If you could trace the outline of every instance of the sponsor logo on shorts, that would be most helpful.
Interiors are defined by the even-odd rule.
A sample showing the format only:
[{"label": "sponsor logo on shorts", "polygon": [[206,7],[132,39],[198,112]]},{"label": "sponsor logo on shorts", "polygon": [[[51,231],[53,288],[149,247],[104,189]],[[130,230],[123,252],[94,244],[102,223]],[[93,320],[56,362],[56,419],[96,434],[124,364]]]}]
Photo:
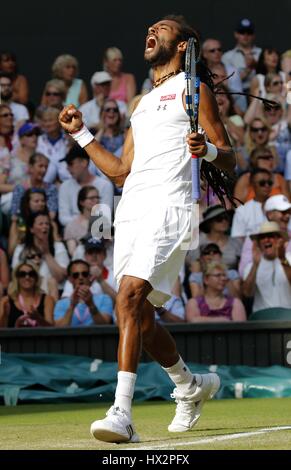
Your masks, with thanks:
[{"label": "sponsor logo on shorts", "polygon": [[176,98],[176,94],[171,94],[167,95],[161,96],[160,101],[164,101],[177,99]]}]

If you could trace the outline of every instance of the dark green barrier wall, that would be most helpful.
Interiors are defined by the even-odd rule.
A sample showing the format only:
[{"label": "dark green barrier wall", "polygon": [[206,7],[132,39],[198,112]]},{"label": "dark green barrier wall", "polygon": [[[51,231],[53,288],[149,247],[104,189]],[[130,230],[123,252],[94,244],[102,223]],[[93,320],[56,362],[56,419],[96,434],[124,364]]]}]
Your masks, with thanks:
[{"label": "dark green barrier wall", "polygon": [[[291,322],[269,322],[255,322],[220,324],[199,324],[195,325],[177,324],[168,326],[176,341],[180,352],[186,361],[204,364],[214,364],[260,366],[281,365],[291,367]],[[89,357],[114,362],[117,356],[118,332],[117,328],[113,326],[97,326],[88,328],[51,328],[19,329],[0,329],[0,342],[2,352],[19,353],[40,353],[69,354]],[[144,355],[141,360],[148,361],[148,357]]]}]

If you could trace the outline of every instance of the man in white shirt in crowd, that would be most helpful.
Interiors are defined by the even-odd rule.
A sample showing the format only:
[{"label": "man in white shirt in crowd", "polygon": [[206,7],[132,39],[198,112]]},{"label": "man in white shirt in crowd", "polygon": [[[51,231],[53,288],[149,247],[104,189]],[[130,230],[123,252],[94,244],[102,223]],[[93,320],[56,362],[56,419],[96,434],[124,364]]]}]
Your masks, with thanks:
[{"label": "man in white shirt in crowd", "polygon": [[253,312],[268,308],[277,307],[290,308],[291,302],[291,267],[286,257],[285,244],[287,233],[281,231],[279,225],[275,222],[267,222],[262,224],[257,232],[251,235],[253,242],[253,261],[247,265],[244,272],[243,293],[246,297],[254,297]]},{"label": "man in white shirt in crowd", "polygon": [[[96,131],[100,122],[100,110],[104,102],[109,96],[111,83],[112,79],[108,72],[104,71],[100,71],[94,73],[91,79],[91,83],[93,92],[93,99],[81,105],[79,109],[82,113],[83,121],[87,127],[93,131]],[[126,103],[119,101],[117,101],[118,106],[121,114],[125,116],[127,110]]]},{"label": "man in white shirt in crowd", "polygon": [[23,105],[12,101],[13,90],[12,85],[12,81],[9,75],[4,73],[5,72],[0,72],[0,96],[1,98],[0,103],[5,104],[9,106],[13,114],[14,118],[14,125],[22,121],[29,120],[29,114],[27,108]]},{"label": "man in white shirt in crowd", "polygon": [[62,183],[59,188],[59,218],[60,222],[64,227],[75,215],[80,214],[77,205],[77,198],[79,190],[84,186],[88,185],[95,186],[99,193],[101,199],[100,203],[107,206],[112,212],[113,206],[113,185],[107,179],[91,174],[88,168],[89,164],[89,157],[86,152],[76,143],[69,151],[64,159],[67,163],[69,171],[72,177]]},{"label": "man in white shirt in crowd", "polygon": [[244,92],[248,92],[250,88],[250,83],[255,74],[255,69],[262,49],[254,45],[255,35],[255,30],[253,22],[246,18],[239,20],[234,33],[237,43],[234,49],[227,51],[222,58],[223,63],[227,66],[231,66],[239,70]]},{"label": "man in white shirt in crowd", "polygon": [[268,170],[262,169],[256,169],[251,173],[250,180],[250,185],[254,188],[255,196],[253,199],[238,207],[235,211],[232,224],[231,235],[233,237],[239,237],[244,241],[245,238],[252,233],[256,233],[261,223],[266,219],[263,210],[263,203],[269,198],[273,184],[272,174]]}]

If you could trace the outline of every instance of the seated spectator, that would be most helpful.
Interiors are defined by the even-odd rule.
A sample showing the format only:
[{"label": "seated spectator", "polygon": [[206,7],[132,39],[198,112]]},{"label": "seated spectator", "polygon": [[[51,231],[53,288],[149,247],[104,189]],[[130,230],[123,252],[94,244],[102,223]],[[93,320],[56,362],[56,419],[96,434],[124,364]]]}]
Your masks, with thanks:
[{"label": "seated spectator", "polygon": [[[91,84],[93,92],[93,99],[81,105],[79,109],[82,113],[83,121],[87,127],[96,132],[100,124],[100,110],[103,105],[105,100],[109,97],[110,89],[112,79],[108,72],[103,71],[93,73],[91,80]],[[123,117],[126,113],[127,108],[124,102],[117,100],[118,107],[121,114]]]},{"label": "seated spectator", "polygon": [[[73,56],[68,54],[64,54],[57,57],[54,62],[52,68],[52,74],[55,79],[63,80],[66,86],[66,94],[65,105],[73,104],[77,107],[84,103],[88,101],[88,95],[87,88],[85,83],[81,78],[77,78],[79,65],[77,59]],[[45,98],[44,95],[42,99],[42,104],[44,104]]]},{"label": "seated spectator", "polygon": [[78,145],[76,143],[69,151],[64,159],[67,163],[69,171],[72,177],[62,183],[59,188],[59,217],[60,223],[64,226],[70,222],[74,216],[78,215],[79,211],[77,205],[78,193],[81,188],[88,185],[94,186],[97,190],[101,199],[100,203],[108,207],[108,211],[112,211],[113,207],[113,184],[104,178],[99,176],[95,176],[90,173],[88,168],[89,164],[89,157],[85,150]]},{"label": "seated spectator", "polygon": [[250,175],[250,183],[254,189],[255,195],[253,199],[238,207],[235,211],[232,223],[231,234],[232,237],[239,237],[244,241],[245,238],[252,233],[255,233],[265,218],[263,211],[263,205],[270,196],[273,185],[273,179],[272,175],[268,170],[257,168]]},{"label": "seated spectator", "polygon": [[19,215],[20,211],[21,200],[26,190],[30,188],[33,189],[40,189],[45,192],[47,201],[47,205],[51,219],[54,219],[58,210],[58,196],[57,187],[53,184],[45,182],[44,180],[49,164],[49,159],[40,153],[34,153],[29,159],[29,180],[24,184],[20,184],[15,186],[13,193],[11,212],[12,215],[15,216]]},{"label": "seated spectator", "polygon": [[110,74],[112,79],[111,84],[110,98],[116,100],[122,101],[127,104],[131,101],[131,100],[136,94],[137,89],[136,82],[134,75],[130,73],[124,73],[122,69],[123,67],[123,57],[122,53],[117,47],[111,47],[107,48],[104,54],[103,61],[104,70]]},{"label": "seated spectator", "polygon": [[20,262],[25,262],[29,264],[32,263],[38,272],[40,276],[40,282],[41,280],[40,288],[44,293],[50,295],[56,302],[59,298],[59,292],[58,283],[54,277],[48,275],[46,276],[42,276],[39,271],[44,260],[44,255],[37,249],[33,247],[25,247],[22,251],[20,255]]},{"label": "seated spectator", "polygon": [[283,72],[280,72],[280,54],[275,48],[271,47],[265,47],[261,52],[256,69],[256,75],[252,79],[251,84],[250,93],[256,96],[266,97],[267,91],[265,87],[265,78],[267,74],[272,73],[276,74],[280,76]]},{"label": "seated spectator", "polygon": [[0,248],[0,300],[6,291],[8,287],[10,276],[9,267],[7,258],[6,254],[2,248]]},{"label": "seated spectator", "polygon": [[[290,220],[291,210],[291,203],[283,194],[279,195],[272,196],[268,198],[263,207],[263,211],[265,216],[264,221],[275,222],[279,225],[280,230],[285,233],[289,232],[288,231],[288,225]],[[252,248],[253,244],[252,240],[248,237],[245,242],[243,248],[240,261],[239,268],[239,272],[242,277],[247,264],[252,262]],[[291,245],[290,241],[286,247],[286,254],[287,258],[291,260]]]},{"label": "seated spectator", "polygon": [[[200,257],[199,261],[196,261],[196,267],[193,266],[193,271],[189,277],[189,284],[191,292],[191,297],[196,297],[200,296],[204,294],[203,273],[209,263],[214,261],[222,263],[223,255],[220,249],[216,243],[210,243],[201,247],[200,252]],[[230,295],[234,297],[241,297],[241,293],[240,278],[237,270],[233,269],[227,269],[226,273],[228,282],[225,287],[224,294],[226,295]]]},{"label": "seated spectator", "polygon": [[34,214],[32,214],[28,223],[29,230],[27,230],[23,244],[17,246],[14,252],[12,260],[12,267],[14,268],[19,262],[23,248],[33,248],[42,253],[43,257],[39,272],[41,276],[48,278],[54,277],[58,283],[62,283],[65,279],[67,266],[69,263],[69,258],[64,244],[59,241],[54,241],[53,236],[53,228],[49,216],[46,212],[41,212]]},{"label": "seated spectator", "polygon": [[86,236],[89,230],[89,223],[93,207],[96,206],[98,207],[98,203],[100,199],[99,194],[97,190],[94,186],[85,186],[80,189],[78,195],[77,204],[80,214],[75,216],[65,227],[64,234],[64,239],[66,242],[69,254],[73,256],[77,246],[81,239]]},{"label": "seated spectator", "polygon": [[90,288],[91,285],[89,264],[82,260],[75,260],[70,262],[68,269],[68,277],[73,286],[73,292],[71,296],[60,300],[56,303],[54,315],[56,326],[62,327],[69,326],[88,326],[96,324],[108,324],[113,322],[113,308],[111,298],[105,294],[92,295]]},{"label": "seated spectator", "polygon": [[[210,243],[215,243],[223,254],[222,262],[230,269],[235,269],[237,268],[241,250],[241,244],[239,240],[231,238],[229,234],[231,219],[231,212],[227,211],[220,205],[215,205],[207,208],[203,214],[203,219],[199,226],[200,231],[199,238],[199,245],[204,246]],[[200,254],[199,249],[188,252],[187,261],[192,263],[199,258]],[[193,270],[193,266],[189,269]]]},{"label": "seated spectator", "polygon": [[7,154],[6,158],[1,159],[0,172],[0,191],[3,194],[2,203],[5,214],[10,213],[12,201],[12,194],[16,185],[21,184],[26,184],[29,178],[29,159],[35,152],[37,143],[37,139],[40,133],[39,127],[35,124],[31,122],[25,122],[19,129],[17,134],[18,134],[19,143],[17,147]]},{"label": "seated spectator", "polygon": [[[88,263],[90,267],[90,278],[92,282],[91,291],[94,294],[98,294],[103,293],[109,295],[114,303],[115,303],[117,292],[117,287],[116,280],[114,276],[113,270],[105,265],[107,253],[106,248],[105,241],[88,236],[84,241],[82,253],[78,246],[73,259],[79,259],[78,256]],[[62,297],[67,297],[71,295],[73,288],[69,281],[66,281],[63,292]]]},{"label": "seated spectator", "polygon": [[192,323],[199,322],[246,321],[246,314],[245,309],[240,299],[233,297],[228,297],[223,293],[227,283],[227,274],[225,266],[221,263],[215,261],[207,265],[203,274],[204,295],[189,300],[186,306],[186,321]]},{"label": "seated spectator", "polygon": [[18,69],[16,57],[14,53],[10,51],[5,50],[0,52],[0,71],[5,73],[9,75],[12,81],[12,90],[13,92],[12,97],[13,101],[26,105],[29,99],[29,86],[27,78],[23,75],[18,72]]},{"label": "seated spectator", "polygon": [[261,147],[252,151],[250,157],[250,171],[241,175],[236,183],[234,191],[234,195],[237,199],[239,201],[243,203],[248,201],[254,198],[255,194],[254,189],[250,182],[250,175],[253,170],[258,168],[267,170],[273,174],[273,184],[270,196],[278,194],[284,194],[289,200],[290,196],[288,185],[286,181],[282,175],[278,173],[273,173],[276,166],[276,160],[269,147]]},{"label": "seated spectator", "polygon": [[124,140],[124,134],[122,124],[122,118],[116,101],[112,99],[106,99],[101,107],[100,112],[100,119],[99,130],[95,136],[95,139],[107,150],[112,153],[115,153],[119,148],[123,146]]},{"label": "seated spectator", "polygon": [[162,324],[167,323],[185,323],[185,306],[182,297],[176,295],[172,295],[172,297],[165,303],[163,307],[155,307],[156,320]]},{"label": "seated spectator", "polygon": [[246,297],[254,298],[253,308],[253,312],[268,308],[277,307],[290,308],[291,302],[291,267],[286,257],[285,245],[286,237],[286,232],[282,232],[277,223],[267,221],[260,226],[259,230],[251,235],[253,242],[253,257],[252,262],[247,265],[244,271],[243,280],[243,292]]},{"label": "seated spectator", "polygon": [[57,110],[62,110],[66,96],[67,91],[66,86],[64,81],[59,79],[53,79],[46,82],[44,90],[43,102],[42,107],[51,107],[59,109]]},{"label": "seated spectator", "polygon": [[49,166],[44,180],[49,183],[54,183],[58,178],[61,182],[71,177],[70,174],[63,160],[68,151],[70,146],[70,142],[67,135],[63,132],[60,124],[58,120],[59,110],[53,107],[43,109],[41,116],[41,126],[44,133],[39,137],[36,151],[46,156],[49,160]]},{"label": "seated spectator", "polygon": [[11,285],[9,286],[8,295],[3,298],[0,305],[0,327],[17,327],[54,326],[53,318],[54,302],[53,298],[43,293],[40,288],[40,277],[35,267],[31,264],[24,262],[18,265],[13,272]]},{"label": "seated spectator", "polygon": [[13,115],[14,125],[19,126],[29,119],[29,114],[27,108],[22,104],[13,101],[13,87],[12,80],[9,74],[0,71],[0,88],[1,104],[5,104],[9,106]]}]

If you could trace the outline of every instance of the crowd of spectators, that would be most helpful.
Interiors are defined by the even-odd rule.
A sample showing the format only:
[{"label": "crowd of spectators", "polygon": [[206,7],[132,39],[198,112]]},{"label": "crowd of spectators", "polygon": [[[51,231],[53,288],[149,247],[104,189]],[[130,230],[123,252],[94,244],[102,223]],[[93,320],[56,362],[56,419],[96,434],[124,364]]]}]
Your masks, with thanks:
[{"label": "crowd of spectators", "polygon": [[[120,157],[132,113],[139,98],[151,90],[153,75],[151,69],[139,91],[134,73],[123,71],[123,53],[116,47],[109,47],[104,53],[102,70],[93,70],[89,88],[80,71],[78,59],[67,53],[56,57],[39,103],[31,103],[29,78],[19,73],[15,56],[9,49],[0,53],[0,327],[56,326],[61,327],[116,323],[115,306],[117,287],[113,274],[114,229],[114,207],[122,189],[114,186],[104,174],[90,162],[89,157],[60,127],[58,116],[63,106],[72,103],[80,109],[85,123],[104,148]],[[291,48],[279,52],[273,46],[256,45],[254,23],[248,19],[242,19],[235,25],[233,50],[225,51],[219,38],[206,38],[202,44],[202,59],[212,74],[219,113],[237,157],[237,182],[232,190],[238,207],[223,206],[202,181],[201,219],[199,248],[188,251],[185,264],[173,289],[171,299],[162,307],[156,309],[157,322],[212,322],[247,321],[251,313],[274,307],[291,308]],[[277,104],[271,107],[254,96],[270,99]],[[105,237],[105,227],[110,231]]]}]

